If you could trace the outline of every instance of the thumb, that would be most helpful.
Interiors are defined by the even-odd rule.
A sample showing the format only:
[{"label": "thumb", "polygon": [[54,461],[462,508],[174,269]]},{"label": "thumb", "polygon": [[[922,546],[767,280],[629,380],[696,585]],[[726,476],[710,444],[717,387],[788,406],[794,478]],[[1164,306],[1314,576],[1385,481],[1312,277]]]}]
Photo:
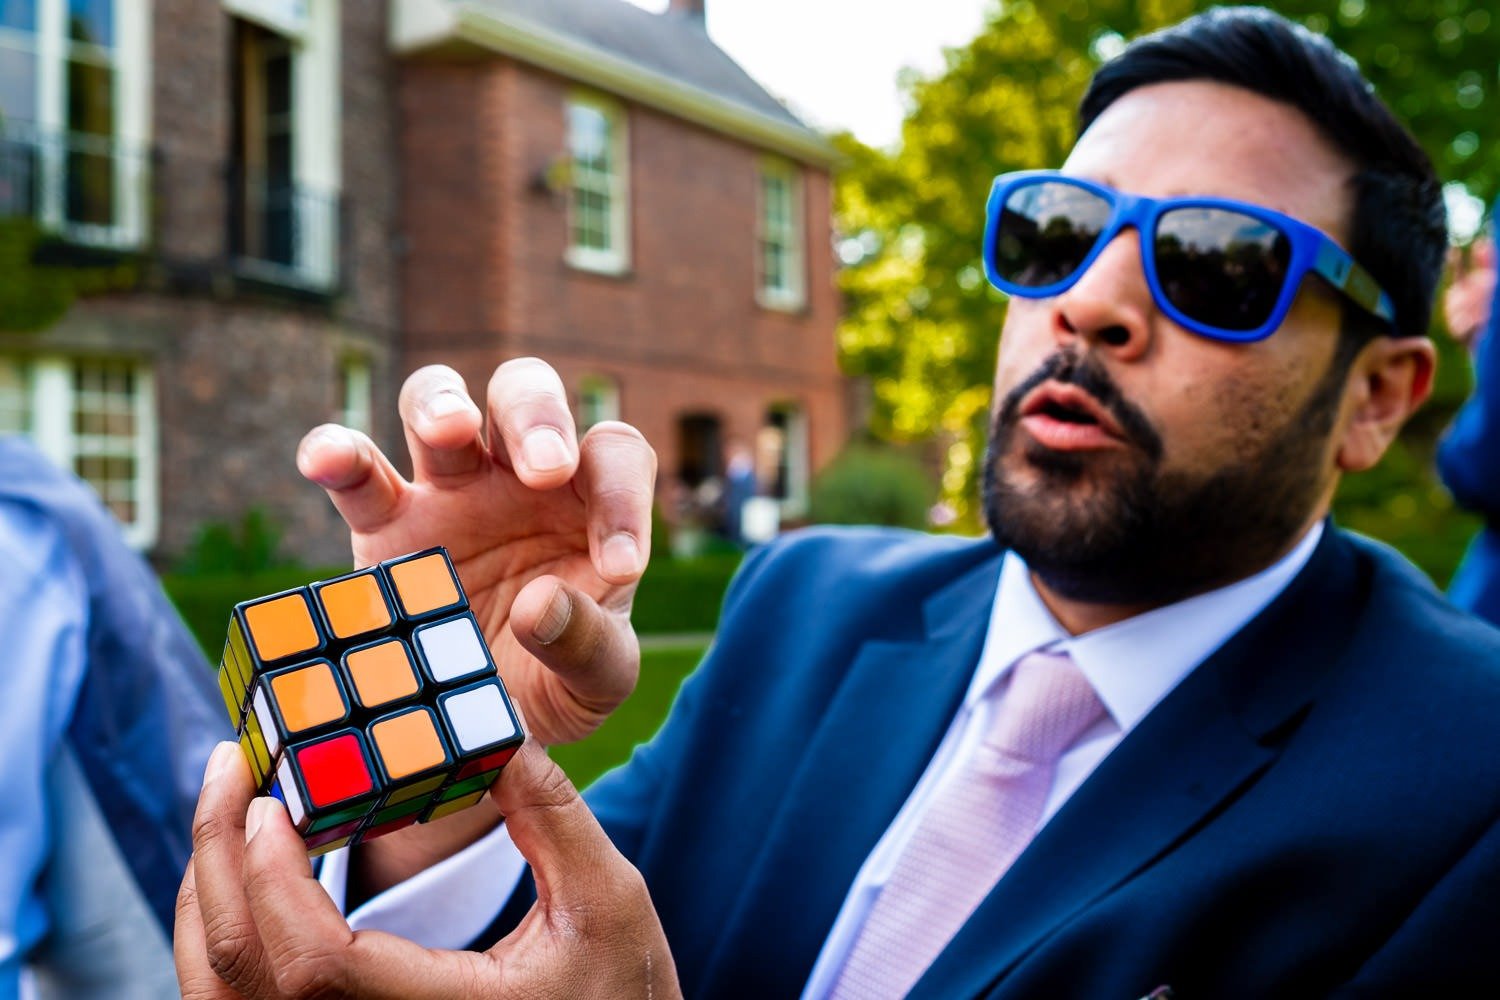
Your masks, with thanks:
[{"label": "thumb", "polygon": [[552,908],[593,910],[602,896],[609,897],[622,875],[635,871],[616,849],[567,776],[535,740],[529,739],[501,772],[490,793],[502,813],[512,841],[533,869],[539,904]]}]

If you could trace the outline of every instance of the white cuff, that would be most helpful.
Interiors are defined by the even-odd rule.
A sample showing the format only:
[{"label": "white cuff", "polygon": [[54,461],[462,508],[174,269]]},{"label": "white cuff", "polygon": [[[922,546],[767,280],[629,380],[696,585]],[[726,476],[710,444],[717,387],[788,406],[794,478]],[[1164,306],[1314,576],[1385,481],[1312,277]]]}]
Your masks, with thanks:
[{"label": "white cuff", "polygon": [[[527,864],[512,842],[503,823],[487,835],[457,853],[368,900],[347,917],[352,930],[374,929],[396,934],[428,948],[465,949],[491,924],[518,884]],[[348,866],[348,848],[325,854],[319,879],[340,911],[345,909]]]}]

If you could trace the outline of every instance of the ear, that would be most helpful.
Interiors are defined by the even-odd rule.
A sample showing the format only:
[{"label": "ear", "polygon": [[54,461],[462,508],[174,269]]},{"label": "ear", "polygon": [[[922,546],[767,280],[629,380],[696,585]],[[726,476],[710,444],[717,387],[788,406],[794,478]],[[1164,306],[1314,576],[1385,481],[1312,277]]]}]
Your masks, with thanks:
[{"label": "ear", "polygon": [[1363,471],[1376,465],[1407,419],[1430,396],[1436,360],[1434,347],[1427,337],[1378,337],[1364,348],[1351,366],[1346,401],[1349,408],[1337,456],[1339,468],[1347,472]]}]

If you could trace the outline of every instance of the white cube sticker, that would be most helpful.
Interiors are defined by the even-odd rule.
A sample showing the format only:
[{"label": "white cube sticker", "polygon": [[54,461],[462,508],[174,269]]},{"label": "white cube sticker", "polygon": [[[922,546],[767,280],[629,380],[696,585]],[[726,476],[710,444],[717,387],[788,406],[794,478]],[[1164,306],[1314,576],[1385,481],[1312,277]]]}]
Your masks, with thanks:
[{"label": "white cube sticker", "polygon": [[306,810],[297,786],[293,778],[289,757],[282,759],[278,768],[277,775],[284,798],[294,826],[300,826],[306,815]]},{"label": "white cube sticker", "polygon": [[472,619],[464,617],[421,628],[415,633],[424,657],[435,680],[442,683],[470,674],[489,665],[483,642]]},{"label": "white cube sticker", "polygon": [[487,685],[443,698],[442,705],[462,751],[467,753],[514,736],[516,731],[498,687],[494,685]]},{"label": "white cube sticker", "polygon": [[280,744],[279,732],[268,706],[263,687],[258,686],[254,697],[253,708],[267,745],[270,757],[274,759],[278,752]]}]

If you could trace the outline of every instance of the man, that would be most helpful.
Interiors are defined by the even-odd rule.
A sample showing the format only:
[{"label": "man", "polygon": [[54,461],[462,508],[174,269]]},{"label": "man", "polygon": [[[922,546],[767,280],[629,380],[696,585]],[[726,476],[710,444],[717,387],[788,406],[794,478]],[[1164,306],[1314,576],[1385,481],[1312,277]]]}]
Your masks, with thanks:
[{"label": "man", "polygon": [[1498,315],[1492,306],[1496,290],[1495,247],[1485,240],[1475,246],[1471,262],[1460,268],[1443,301],[1451,334],[1474,353],[1474,390],[1440,444],[1437,457],[1442,480],[1462,506],[1485,518],[1451,584],[1449,594],[1454,603],[1492,622],[1500,624],[1500,460],[1500,339],[1493,330]]},{"label": "man", "polygon": [[0,634],[5,640],[5,665],[0,676],[0,907],[0,999],[22,993],[23,966],[31,966],[38,994],[76,999],[152,1000],[176,995],[169,940],[175,887],[190,850],[190,822],[199,772],[216,738],[227,735],[208,666],[143,560],[120,540],[118,526],[84,484],[62,473],[19,436],[0,435]]},{"label": "man", "polygon": [[[1002,176],[991,197],[985,263],[993,281],[1013,294],[999,353],[986,504],[994,539],[976,542],[873,531],[810,533],[758,551],[737,577],[713,648],[654,740],[590,790],[587,803],[613,844],[531,746],[496,783],[500,829],[429,829],[330,863],[323,880],[350,912],[354,933],[320,891],[278,806],[249,802],[248,775],[231,751],[215,758],[200,807],[196,858],[179,901],[178,962],[188,996],[363,995],[721,996],[1140,997],[1166,985],[1181,996],[1486,994],[1500,975],[1487,953],[1500,919],[1487,887],[1500,872],[1500,762],[1489,748],[1500,703],[1500,635],[1449,607],[1399,556],[1334,529],[1325,519],[1340,474],[1372,466],[1428,391],[1434,355],[1424,335],[1444,243],[1439,186],[1425,157],[1337,52],[1264,10],[1217,10],[1134,45],[1097,75],[1081,109],[1082,134],[1061,173]],[[503,366],[489,388],[494,462],[479,450],[477,413],[443,372],[419,373],[403,401],[419,482],[401,484],[366,442],[326,431],[301,457],[353,524],[362,562],[410,546],[503,486],[523,527],[559,494],[570,516],[545,523],[576,546],[570,555],[495,591],[477,553],[514,567],[521,556],[497,513],[467,558],[488,599],[524,588],[493,632],[506,674],[541,744],[585,730],[619,695],[604,679],[631,675],[636,660],[619,604],[640,565],[620,531],[645,539],[639,444],[617,425],[584,438],[578,457],[553,438],[571,428],[555,374],[532,362]],[[429,398],[465,415],[440,431],[421,410]],[[509,895],[518,873],[511,844],[531,862],[536,887]],[[484,954],[439,950],[504,935]]]}]

